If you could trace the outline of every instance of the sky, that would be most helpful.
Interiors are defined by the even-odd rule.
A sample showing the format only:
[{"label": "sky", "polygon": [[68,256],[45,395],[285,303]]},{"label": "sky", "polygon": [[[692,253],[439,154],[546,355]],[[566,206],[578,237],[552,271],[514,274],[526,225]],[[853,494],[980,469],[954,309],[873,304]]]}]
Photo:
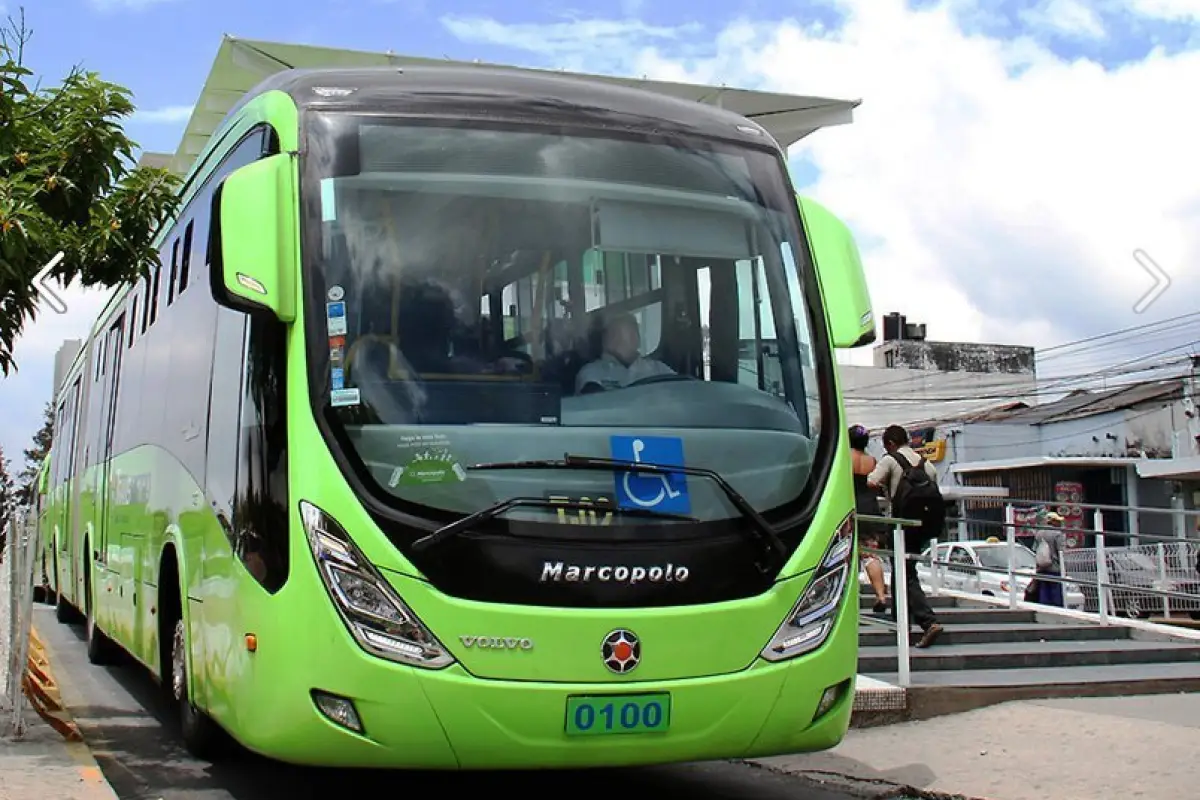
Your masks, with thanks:
[{"label": "sky", "polygon": [[[1194,312],[1200,291],[1200,118],[1193,99],[1200,82],[1200,0],[721,0],[591,0],[586,9],[544,0],[510,3],[493,0],[254,0],[39,0],[24,11],[33,33],[27,64],[50,86],[76,64],[132,89],[138,110],[126,128],[144,150],[174,152],[224,33],[256,39],[703,83],[861,100],[852,124],[820,130],[789,150],[793,183],[845,219],[858,238],[877,315],[896,310],[927,326],[930,340],[1022,344],[1042,348]],[[64,339],[84,336],[105,295],[69,287],[64,316],[45,307],[15,346],[19,371],[0,383],[0,446],[17,467],[51,393],[53,354]],[[1049,357],[1042,372],[1073,374],[1135,358],[1196,352],[1200,324],[1194,320]],[[1133,308],[1155,282],[1133,255],[1139,249],[1170,276],[1171,286],[1147,309]],[[870,363],[869,349],[848,356],[852,363]],[[0,0],[9,15],[18,12],[19,0]]]}]

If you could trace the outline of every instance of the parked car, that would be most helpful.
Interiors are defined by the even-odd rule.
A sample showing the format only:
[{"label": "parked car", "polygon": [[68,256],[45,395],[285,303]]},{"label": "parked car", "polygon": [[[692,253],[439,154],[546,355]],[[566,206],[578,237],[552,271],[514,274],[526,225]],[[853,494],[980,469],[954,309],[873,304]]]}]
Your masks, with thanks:
[{"label": "parked car", "polygon": [[[1200,618],[1200,580],[1167,577],[1164,581],[1155,560],[1143,552],[1115,549],[1106,552],[1109,577],[1109,583],[1123,587],[1111,589],[1109,611],[1135,619],[1163,615],[1163,597],[1146,591],[1138,591],[1138,588],[1181,593],[1192,595],[1191,599],[1172,597],[1169,603],[1172,613],[1188,613],[1194,618]],[[1095,551],[1091,549],[1091,567],[1080,582],[1086,601],[1085,610],[1094,613],[1099,611],[1097,587],[1088,580],[1095,580]]]},{"label": "parked car", "polygon": [[[1007,543],[996,539],[961,542],[939,543],[937,551],[937,562],[950,562],[937,565],[939,585],[943,588],[1005,598],[1009,594]],[[1030,548],[1017,542],[1014,546],[1014,570],[1031,573],[1036,570],[1036,556]],[[1078,585],[1067,582],[1064,586],[1064,600],[1067,608],[1081,610],[1085,608],[1085,596]],[[922,561],[918,562],[917,573],[924,587],[931,587],[933,574],[930,563],[930,551],[928,547],[922,554]],[[1023,599],[1024,593],[1032,578],[1018,575],[1015,579],[1018,596]],[[979,571],[979,567],[1005,572]]]}]

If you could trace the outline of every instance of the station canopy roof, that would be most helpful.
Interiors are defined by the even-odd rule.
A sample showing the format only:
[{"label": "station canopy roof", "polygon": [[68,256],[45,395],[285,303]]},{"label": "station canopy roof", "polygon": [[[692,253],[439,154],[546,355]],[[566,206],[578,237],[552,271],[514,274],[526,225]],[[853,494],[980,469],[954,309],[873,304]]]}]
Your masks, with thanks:
[{"label": "station canopy roof", "polygon": [[[379,66],[460,66],[539,73],[544,71],[501,65],[404,56],[389,52],[379,53],[252,40],[225,35],[191,116],[179,147],[170,161],[170,168],[180,174],[186,174],[228,112],[246,92],[271,75],[292,68],[345,68]],[[853,110],[861,102],[755,91],[718,86],[575,74],[579,78],[644,89],[673,97],[717,105],[754,120],[768,131],[785,148],[823,127],[851,123]]]}]

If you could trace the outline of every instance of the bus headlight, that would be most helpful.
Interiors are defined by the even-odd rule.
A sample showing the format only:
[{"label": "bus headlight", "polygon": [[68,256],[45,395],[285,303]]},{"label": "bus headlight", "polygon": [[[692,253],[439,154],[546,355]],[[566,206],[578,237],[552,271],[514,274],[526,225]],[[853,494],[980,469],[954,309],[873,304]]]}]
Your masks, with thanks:
[{"label": "bus headlight", "polygon": [[847,593],[853,563],[855,531],[854,514],[850,513],[839,525],[811,581],[783,623],[760,654],[762,658],[773,662],[787,660],[811,651],[822,645],[831,631]]},{"label": "bus headlight", "polygon": [[307,539],[321,578],[341,617],[360,646],[379,657],[412,666],[437,669],[453,663],[454,659],[362,554],[337,522],[312,504],[302,501],[300,509]]}]

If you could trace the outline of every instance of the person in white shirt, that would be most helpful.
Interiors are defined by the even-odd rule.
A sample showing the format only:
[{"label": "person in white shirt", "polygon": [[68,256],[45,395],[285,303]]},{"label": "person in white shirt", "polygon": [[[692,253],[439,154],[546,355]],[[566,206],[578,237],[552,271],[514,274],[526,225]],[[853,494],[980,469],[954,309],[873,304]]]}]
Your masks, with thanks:
[{"label": "person in white shirt", "polygon": [[[883,432],[882,439],[886,452],[865,480],[871,490],[883,489],[890,501],[896,501],[897,492],[907,471],[922,466],[928,481],[937,484],[937,469],[919,456],[911,446],[909,433],[900,425],[891,425]],[[919,625],[924,633],[915,647],[926,648],[933,644],[943,630],[921,587],[915,561],[908,557],[901,567],[906,577],[908,607],[910,620]],[[904,529],[905,553],[917,553],[932,538],[938,536],[939,530],[927,531],[925,523],[918,529]],[[914,517],[913,509],[895,507],[896,503],[892,502],[889,513],[895,518]],[[892,558],[892,573],[893,599],[899,582],[897,559]],[[894,620],[896,615],[894,603],[891,612]]]},{"label": "person in white shirt", "polygon": [[609,390],[623,387],[651,376],[675,374],[674,370],[657,359],[643,357],[640,353],[640,328],[635,316],[626,313],[617,316],[608,321],[603,334],[603,353],[599,358],[583,366],[576,377],[575,388],[577,394],[600,390]]}]

